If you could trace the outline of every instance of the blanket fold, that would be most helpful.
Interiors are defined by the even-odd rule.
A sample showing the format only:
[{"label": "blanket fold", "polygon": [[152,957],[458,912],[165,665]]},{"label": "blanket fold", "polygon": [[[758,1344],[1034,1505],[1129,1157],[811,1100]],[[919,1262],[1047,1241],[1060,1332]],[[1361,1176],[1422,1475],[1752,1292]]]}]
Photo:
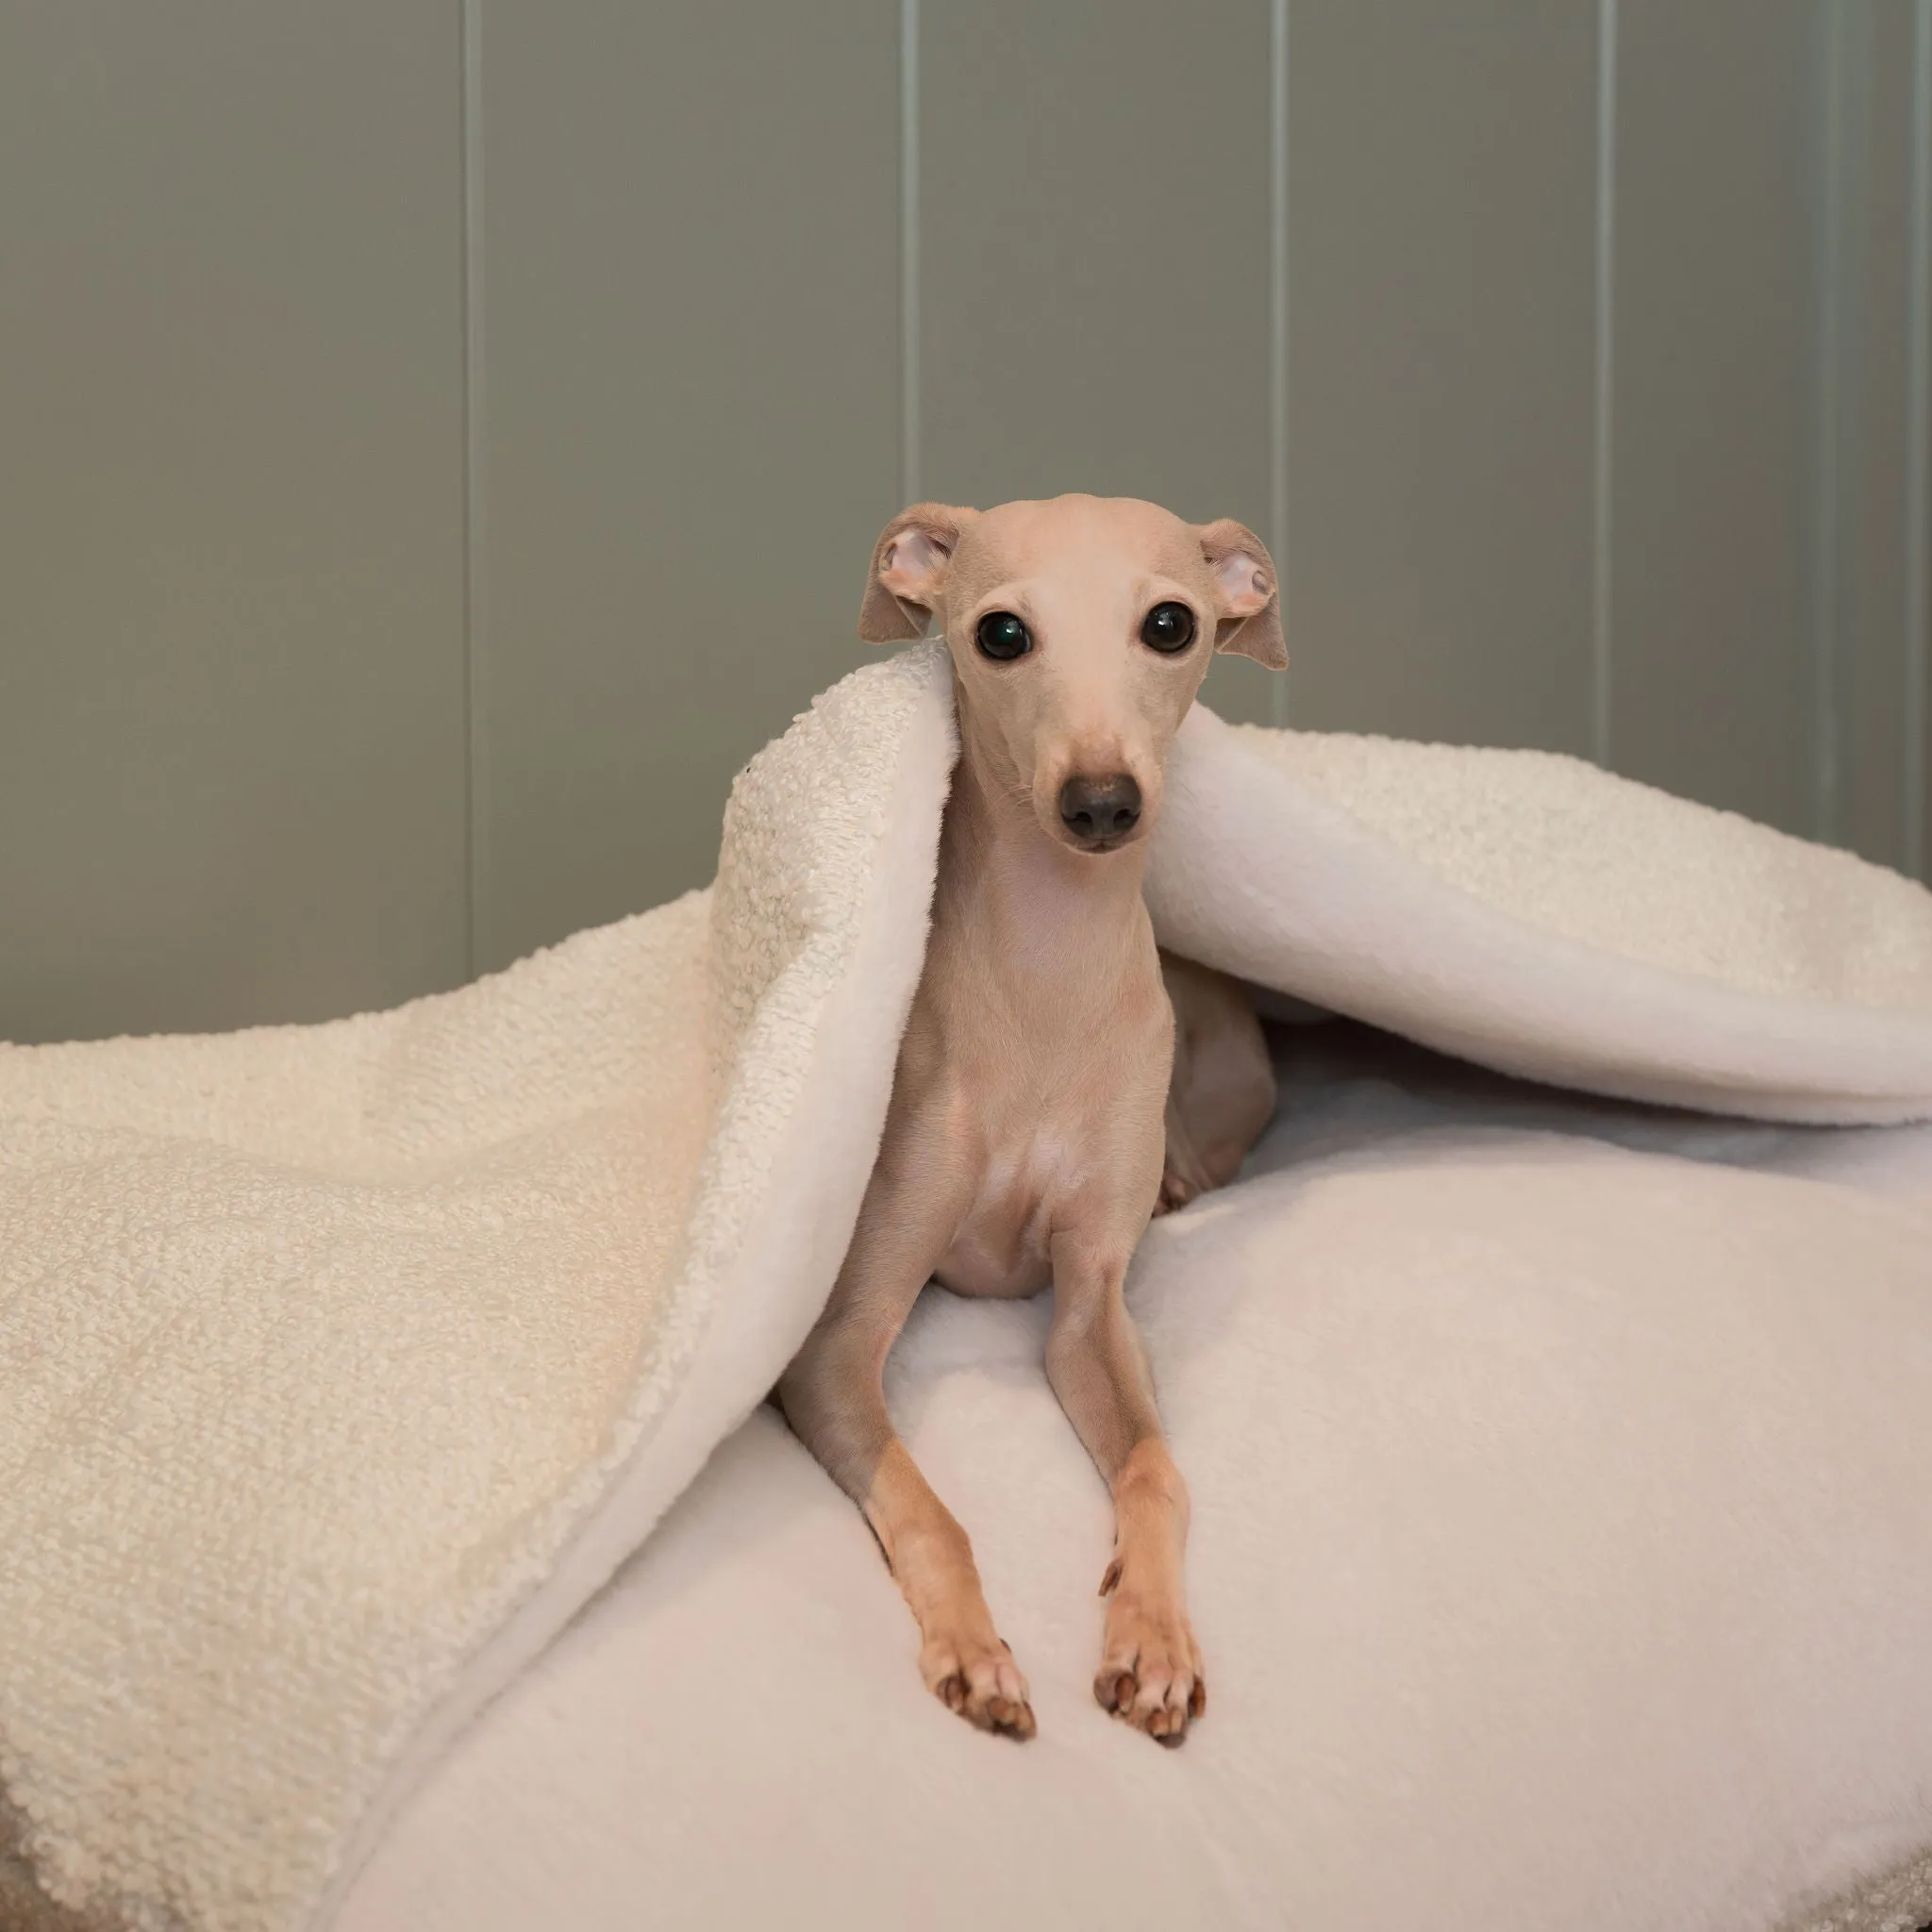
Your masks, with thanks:
[{"label": "blanket fold", "polygon": [[[597,1591],[773,1383],[829,1291],[877,1145],[899,1036],[920,971],[954,737],[944,654],[927,644],[848,676],[750,765],[733,791],[713,888],[568,941],[462,991],[318,1027],[0,1050],[0,1925],[278,1932],[324,1926],[388,1821],[464,1724]],[[1883,1123],[1932,1117],[1932,894],[1879,869],[1557,758],[1235,728],[1198,709],[1181,734],[1147,891],[1162,942],[1274,989],[1503,1071],[1606,1094],[1783,1121]]]}]

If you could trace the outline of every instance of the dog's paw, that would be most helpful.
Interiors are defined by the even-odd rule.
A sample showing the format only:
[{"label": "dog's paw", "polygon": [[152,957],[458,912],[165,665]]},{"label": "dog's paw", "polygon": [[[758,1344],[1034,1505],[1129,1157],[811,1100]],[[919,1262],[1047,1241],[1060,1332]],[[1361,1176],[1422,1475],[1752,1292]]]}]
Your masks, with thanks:
[{"label": "dog's paw", "polygon": [[1037,1729],[1026,1683],[1005,1641],[951,1633],[927,1638],[921,1648],[920,1668],[926,1686],[945,1706],[981,1729],[1022,1740],[1032,1739]]},{"label": "dog's paw", "polygon": [[1184,1740],[1191,1721],[1205,1715],[1207,1692],[1198,1643],[1177,1598],[1122,1586],[1119,1563],[1110,1565],[1101,1590],[1110,1597],[1104,1635],[1102,1662],[1094,1680],[1095,1697],[1102,1707],[1166,1746],[1178,1746]]}]

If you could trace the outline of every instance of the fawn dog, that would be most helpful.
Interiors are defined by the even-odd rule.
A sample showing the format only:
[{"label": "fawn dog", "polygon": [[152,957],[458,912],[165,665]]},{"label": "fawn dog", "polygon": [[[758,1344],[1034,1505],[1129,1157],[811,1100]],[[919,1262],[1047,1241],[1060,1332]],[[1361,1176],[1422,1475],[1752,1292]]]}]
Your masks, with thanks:
[{"label": "fawn dog", "polygon": [[859,618],[859,637],[875,644],[919,637],[937,616],[952,660],[961,753],[943,816],[928,951],[901,1046],[880,1152],[830,1301],[778,1388],[789,1424],[868,1518],[922,1632],[920,1668],[927,1689],[979,1727],[1026,1739],[1036,1729],[1027,1685],[990,1615],[968,1539],[894,1436],[881,1391],[885,1357],[927,1280],[967,1296],[1055,1295],[1044,1365],[1053,1390],[1112,1493],[1116,1525],[1096,1694],[1102,1706],[1170,1746],[1206,1708],[1205,1679],[1182,1581],[1189,1495],[1163,1439],[1143,1346],[1124,1303],[1124,1275],[1149,1218],[1232,1177],[1274,1109],[1275,1085],[1259,1023],[1237,982],[1158,953],[1141,891],[1146,839],[1161,808],[1167,751],[1217,648],[1285,667],[1274,564],[1257,538],[1232,520],[1194,526],[1147,502],[1073,495],[976,510],[923,503],[895,516],[878,539]]}]

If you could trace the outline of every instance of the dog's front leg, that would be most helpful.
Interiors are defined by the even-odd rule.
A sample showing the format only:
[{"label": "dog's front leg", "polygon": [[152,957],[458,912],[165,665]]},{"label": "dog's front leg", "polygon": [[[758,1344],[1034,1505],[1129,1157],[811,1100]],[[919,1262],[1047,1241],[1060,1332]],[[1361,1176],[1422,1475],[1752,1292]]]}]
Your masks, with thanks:
[{"label": "dog's front leg", "polygon": [[992,1623],[966,1533],[923,1476],[891,1424],[881,1387],[884,1362],[918,1294],[943,1255],[963,1205],[944,1183],[942,1167],[901,1147],[897,1160],[890,1145],[868,1191],[848,1253],[827,1307],[779,1384],[779,1398],[790,1425],[866,1515],[920,1628],[922,1677],[932,1693],[980,1728],[1030,1739],[1036,1727],[1025,1681]]},{"label": "dog's front leg", "polygon": [[1132,1242],[1098,1241],[1070,1232],[1054,1241],[1055,1306],[1046,1354],[1048,1379],[1113,1495],[1116,1521],[1115,1549],[1100,1589],[1108,1601],[1095,1694],[1103,1706],[1167,1745],[1178,1744],[1207,1704],[1201,1657],[1187,1612],[1183,1571],[1189,1515],[1188,1491],[1162,1436],[1143,1344],[1124,1304],[1123,1284]]}]

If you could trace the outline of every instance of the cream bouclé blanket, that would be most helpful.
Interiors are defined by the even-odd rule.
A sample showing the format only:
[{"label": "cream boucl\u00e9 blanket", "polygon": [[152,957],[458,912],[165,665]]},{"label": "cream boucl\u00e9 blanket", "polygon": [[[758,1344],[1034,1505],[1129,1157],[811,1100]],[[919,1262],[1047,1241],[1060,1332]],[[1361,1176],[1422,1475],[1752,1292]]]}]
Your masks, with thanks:
[{"label": "cream boucl\u00e9 blanket", "polygon": [[[929,644],[848,676],[741,775],[710,890],[573,940],[464,990],[324,1026],[0,1050],[0,1927],[312,1932],[340,1922],[353,1879],[484,1705],[513,1682],[637,1549],[728,1436],[735,1444],[679,1507],[728,1507],[718,1473],[772,1424],[752,1415],[829,1291],[871,1166],[922,951],[954,741],[944,658]],[[1932,894],[1876,868],[1552,758],[1232,727],[1197,708],[1179,739],[1147,891],[1162,942],[1274,990],[1491,1069],[1590,1093],[1773,1122],[1896,1123],[1932,1118]],[[1882,1561],[1830,1469],[1844,1361],[1878,1350],[1846,1466],[1877,1487],[1932,1454],[1932,1194],[1854,1210],[1812,1177],[1712,1176],[1708,1195],[1674,1170],[1651,1186],[1607,1177],[1629,1238],[1574,1252],[1539,1234],[1503,1306],[1523,1325],[1504,1355],[1537,1382],[1539,1297],[1609,1297],[1638,1280],[1667,1359],[1691,1358],[1665,1331],[1680,1307],[1739,1351],[1740,1428],[1803,1437],[1796,1497],[1745,1553],[1773,1580],[1826,1567],[1867,1637],[1840,1702],[1767,1683],[1747,1724],[1858,1762],[1859,1815],[1810,1810],[1783,1787],[1735,1830],[1678,1924],[1771,1924],[1880,1876],[1911,1909],[1909,1859],[1932,1836],[1932,1513],[1882,1494],[1895,1547]],[[1324,1291],[1374,1316],[1392,1371],[1446,1316],[1402,1307],[1393,1260],[1296,1207],[1291,1170],[1249,1181],[1158,1228],[1142,1273],[1266,1274],[1297,1241],[1342,1275]],[[1552,1924],[1510,1904],[1507,1809],[1470,1817],[1468,1802],[1413,1857],[1479,1860],[1489,1925]],[[1322,1924],[1368,1928],[1400,1845],[1367,1842],[1323,1867]],[[1485,1631],[1518,1641],[1459,1572],[1435,1664],[1483,1682]],[[1829,1300],[1779,1341],[1754,1340],[1740,1256]],[[1570,1525],[1591,1547],[1669,1558],[1704,1542],[1633,1526],[1612,1469],[1603,1522]],[[1324,1812],[1319,1763],[1300,1762],[1245,1802],[1301,1808],[1282,1857],[1313,1816],[1346,1853],[1350,1820]],[[1259,1849],[1230,1881],[1217,1924],[1265,1924],[1291,1884]],[[1178,1760],[1110,1727],[1141,1781],[1211,1758],[1216,1715]],[[1363,1628],[1328,1717],[1338,1737],[1375,1717],[1343,1695],[1389,1633]],[[1605,1869],[1644,1863],[1650,1824],[1629,1811],[1606,1820]],[[1428,1224],[1434,1199],[1391,1189],[1360,1210],[1378,1225]],[[1374,1538],[1454,1536],[1453,1498],[1372,1532]],[[1266,1265],[1208,1232],[1238,1204],[1265,1232]],[[990,1749],[939,1710],[902,1751]],[[1527,1411],[1556,1428],[1569,1397],[1539,1383]],[[1631,1626],[1606,1641],[1671,1652],[1676,1634]],[[1491,1470],[1543,1453],[1524,1422]],[[1345,1407],[1297,1453],[1347,1441]],[[1720,1454],[1713,1516],[1738,1527]],[[1054,1762],[1046,1707],[1027,1778]],[[1625,1924],[1603,1898],[1566,1924]],[[1429,1237],[1456,1279],[1455,1235]]]}]

